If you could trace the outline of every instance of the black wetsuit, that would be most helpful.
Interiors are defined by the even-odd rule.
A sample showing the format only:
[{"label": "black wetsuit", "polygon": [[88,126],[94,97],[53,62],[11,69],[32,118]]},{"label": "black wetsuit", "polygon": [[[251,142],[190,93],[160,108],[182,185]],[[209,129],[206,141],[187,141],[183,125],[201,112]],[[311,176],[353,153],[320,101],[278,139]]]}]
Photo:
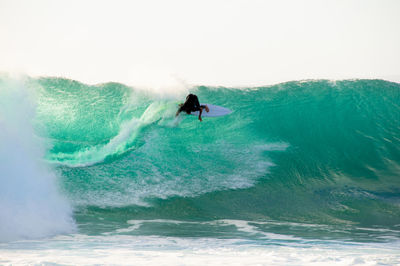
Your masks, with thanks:
[{"label": "black wetsuit", "polygon": [[205,108],[205,106],[200,104],[197,96],[193,94],[189,94],[186,98],[186,99],[185,103],[181,105],[178,111],[179,112],[185,111],[188,114],[195,111],[200,111],[200,108]]}]

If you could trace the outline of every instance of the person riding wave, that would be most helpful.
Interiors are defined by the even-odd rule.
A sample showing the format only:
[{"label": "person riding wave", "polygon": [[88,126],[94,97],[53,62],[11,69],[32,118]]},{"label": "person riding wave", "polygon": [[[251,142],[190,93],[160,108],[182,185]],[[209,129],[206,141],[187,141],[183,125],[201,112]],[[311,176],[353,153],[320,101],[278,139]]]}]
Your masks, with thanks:
[{"label": "person riding wave", "polygon": [[180,112],[184,111],[188,114],[190,114],[192,112],[199,111],[199,120],[202,121],[202,119],[201,117],[203,109],[205,109],[207,113],[208,111],[209,113],[209,109],[207,105],[200,105],[199,101],[197,96],[193,94],[189,94],[186,98],[186,99],[185,103],[181,104],[180,103],[180,107],[176,113],[176,116],[178,116]]}]

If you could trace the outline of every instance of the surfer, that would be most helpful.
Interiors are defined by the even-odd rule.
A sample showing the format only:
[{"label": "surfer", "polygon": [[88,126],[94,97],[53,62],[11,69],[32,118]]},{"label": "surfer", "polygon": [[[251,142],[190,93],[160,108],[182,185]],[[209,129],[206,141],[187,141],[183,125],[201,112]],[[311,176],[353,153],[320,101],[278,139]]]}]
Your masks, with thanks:
[{"label": "surfer", "polygon": [[197,96],[193,94],[189,94],[186,98],[186,99],[185,103],[181,104],[180,103],[180,107],[176,113],[176,116],[178,116],[180,112],[184,111],[188,114],[190,114],[192,112],[199,111],[199,120],[202,121],[202,119],[201,117],[203,109],[205,109],[207,113],[208,111],[209,113],[209,109],[207,105],[200,105],[199,101]]}]

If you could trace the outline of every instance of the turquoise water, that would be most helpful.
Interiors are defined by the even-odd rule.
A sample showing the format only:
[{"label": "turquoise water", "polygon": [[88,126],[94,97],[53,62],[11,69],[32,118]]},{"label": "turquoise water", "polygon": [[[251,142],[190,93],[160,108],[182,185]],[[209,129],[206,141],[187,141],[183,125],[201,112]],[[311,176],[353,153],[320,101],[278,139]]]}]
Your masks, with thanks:
[{"label": "turquoise water", "polygon": [[[124,236],[135,237],[240,239],[261,245],[282,245],[296,243],[319,245],[320,241],[339,241],[343,243],[398,243],[400,236],[400,84],[380,80],[347,80],[339,81],[317,80],[287,82],[271,86],[251,88],[232,88],[199,86],[173,95],[163,96],[117,83],[90,85],[63,78],[27,78],[17,83],[3,77],[0,83],[2,91],[1,125],[5,132],[17,132],[16,137],[9,133],[1,135],[3,144],[23,143],[22,148],[41,146],[41,152],[25,158],[10,157],[8,150],[2,149],[2,158],[13,158],[9,164],[2,166],[4,184],[8,182],[8,176],[38,160],[54,178],[46,179],[44,183],[51,183],[49,193],[38,192],[44,201],[54,203],[52,193],[59,202],[40,217],[53,219],[52,210],[63,210],[65,226],[48,230],[38,221],[41,236],[75,233],[87,236]],[[230,108],[233,112],[228,116],[204,119],[200,123],[195,116],[182,115],[175,119],[177,105],[189,91],[198,95],[200,101]],[[23,200],[12,202],[6,196],[2,200],[3,206],[28,201],[30,196],[21,196]],[[36,238],[23,231],[9,239]],[[28,127],[34,137],[21,135]],[[11,117],[27,122],[15,124]],[[17,184],[8,190],[19,190]],[[4,219],[15,214],[11,210]]]}]

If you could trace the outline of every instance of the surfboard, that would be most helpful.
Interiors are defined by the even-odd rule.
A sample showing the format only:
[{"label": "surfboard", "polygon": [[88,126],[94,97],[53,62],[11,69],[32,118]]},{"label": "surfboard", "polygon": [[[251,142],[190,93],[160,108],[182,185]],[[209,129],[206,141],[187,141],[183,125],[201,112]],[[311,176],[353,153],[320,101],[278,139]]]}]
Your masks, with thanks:
[{"label": "surfboard", "polygon": [[[224,107],[215,105],[202,103],[201,105],[207,105],[209,108],[209,112],[206,112],[205,108],[204,110],[203,108],[202,117],[213,117],[224,116],[229,114],[233,111],[229,109]],[[198,116],[199,115],[199,111],[194,111],[196,112],[191,112],[190,115],[194,115]]]}]

